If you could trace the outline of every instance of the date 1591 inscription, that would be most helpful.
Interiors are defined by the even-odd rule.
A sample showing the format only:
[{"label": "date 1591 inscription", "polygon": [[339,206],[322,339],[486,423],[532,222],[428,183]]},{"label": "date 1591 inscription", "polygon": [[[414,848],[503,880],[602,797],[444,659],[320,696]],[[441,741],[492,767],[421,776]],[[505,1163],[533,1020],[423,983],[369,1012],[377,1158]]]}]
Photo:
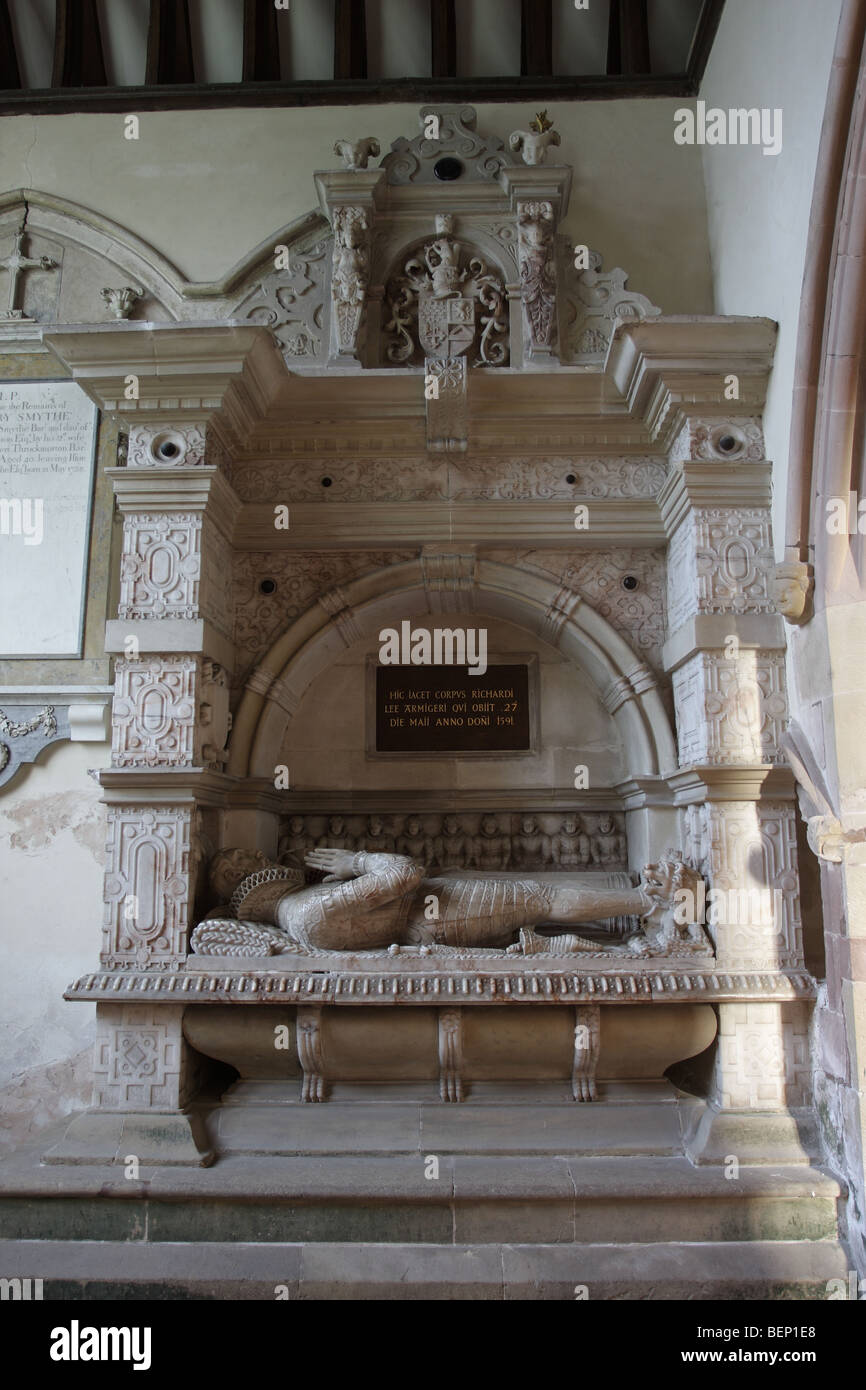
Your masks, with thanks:
[{"label": "date 1591 inscription", "polygon": [[378,752],[523,752],[531,748],[527,665],[490,665],[483,676],[471,675],[466,667],[379,666],[376,671],[376,748]]}]

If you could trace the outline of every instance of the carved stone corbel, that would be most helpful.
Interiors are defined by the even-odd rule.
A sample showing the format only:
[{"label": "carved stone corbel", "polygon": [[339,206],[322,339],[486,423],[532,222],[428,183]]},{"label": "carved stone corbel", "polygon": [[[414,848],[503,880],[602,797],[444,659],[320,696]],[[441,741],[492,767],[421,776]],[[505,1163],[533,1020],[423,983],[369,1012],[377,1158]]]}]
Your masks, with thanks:
[{"label": "carved stone corbel", "polygon": [[814,587],[814,571],[811,565],[799,561],[778,563],[770,579],[770,591],[778,610],[790,625],[799,625],[808,622],[812,615],[812,594]]},{"label": "carved stone corbel", "polygon": [[461,1102],[464,1098],[463,1077],[463,1041],[462,1010],[457,1008],[439,1010],[438,1019],[439,1059],[440,1073],[440,1095],[443,1102]]},{"label": "carved stone corbel", "polygon": [[600,1008],[597,1004],[575,1007],[574,1051],[572,1075],[572,1093],[576,1101],[585,1102],[597,1100],[596,1073],[600,1049]]},{"label": "carved stone corbel", "polygon": [[301,1100],[308,1103],[325,1101],[326,1096],[326,1083],[324,1075],[324,1064],[321,1037],[321,1008],[313,1006],[299,1006],[297,1010],[296,1023],[298,1054],[303,1073],[301,1092]]}]

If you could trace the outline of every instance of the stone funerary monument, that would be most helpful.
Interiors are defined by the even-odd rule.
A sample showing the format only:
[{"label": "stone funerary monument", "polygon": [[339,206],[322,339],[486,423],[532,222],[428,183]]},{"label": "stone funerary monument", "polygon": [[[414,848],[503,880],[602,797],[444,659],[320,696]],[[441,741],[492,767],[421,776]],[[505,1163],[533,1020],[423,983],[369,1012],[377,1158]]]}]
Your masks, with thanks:
[{"label": "stone funerary monument", "polygon": [[[114,664],[111,766],[99,773],[109,828],[100,957],[65,997],[97,1004],[93,1104],[45,1154],[45,1171],[74,1195],[78,1168],[109,1179],[129,1154],[162,1171],[214,1221],[220,1202],[249,1202],[233,1229],[238,1239],[260,1240],[268,1220],[299,1241],[357,1161],[343,1239],[553,1243],[574,1238],[576,1200],[563,1155],[592,1159],[610,1203],[603,1240],[649,1240],[665,1210],[672,1239],[683,1222],[712,1242],[720,1221],[750,1237],[749,1201],[764,1201],[770,1166],[777,1177],[767,1222],[817,1183],[809,1089],[808,1031],[816,985],[803,964],[793,776],[785,761],[785,641],[770,533],[771,473],[760,424],[776,329],[764,318],[667,318],[591,248],[575,247],[559,230],[573,187],[546,122],[512,135],[479,131],[472,107],[430,107],[380,161],[376,140],[338,141],[341,167],[313,174],[319,209],[247,256],[221,285],[188,287],[130,236],[73,220],[60,199],[30,204],[27,249],[56,263],[37,272],[57,301],[41,339],[121,436],[109,474],[123,526],[117,607],[105,629]],[[255,1165],[275,1156],[306,1165],[305,1224],[292,1228],[280,1182],[262,1199]],[[484,634],[485,670],[472,674],[465,641]],[[380,659],[385,632],[409,639],[389,666]],[[723,1181],[731,1152],[745,1165],[740,1186]],[[428,1154],[446,1171],[438,1185],[423,1176]],[[113,320],[92,323],[100,290]],[[24,314],[13,333],[37,335]]]}]

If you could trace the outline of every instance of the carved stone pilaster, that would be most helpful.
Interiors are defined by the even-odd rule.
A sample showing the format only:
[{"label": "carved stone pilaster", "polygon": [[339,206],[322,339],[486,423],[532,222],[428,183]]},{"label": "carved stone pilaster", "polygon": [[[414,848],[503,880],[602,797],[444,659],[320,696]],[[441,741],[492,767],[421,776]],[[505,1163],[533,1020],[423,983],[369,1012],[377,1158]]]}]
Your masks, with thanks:
[{"label": "carved stone pilaster", "polygon": [[726,1110],[781,1110],[807,1105],[810,1095],[809,1006],[798,1002],[721,1004],[719,1011],[718,1049],[714,1081],[714,1101]]},{"label": "carved stone pilaster", "polygon": [[674,631],[689,617],[700,614],[723,613],[771,613],[776,611],[770,585],[776,566],[772,547],[770,512],[765,508],[695,507],[683,520],[672,537],[668,556],[669,630]]},{"label": "carved stone pilaster", "polygon": [[182,1006],[150,1007],[118,1003],[98,1005],[96,1050],[94,1066],[94,1105],[110,1110],[148,1111],[174,1111],[184,1106],[195,1094],[199,1077],[198,1059],[185,1042],[181,1030]]},{"label": "carved stone pilaster", "polygon": [[443,1102],[461,1102],[464,1098],[463,1073],[463,1027],[462,1010],[458,1008],[440,1010],[438,1014],[438,1033],[440,1080],[440,1095]]},{"label": "carved stone pilaster", "polygon": [[195,855],[191,853],[191,834],[194,813],[189,807],[124,804],[107,808],[107,862],[104,891],[104,923],[101,962],[107,968],[150,968],[163,971],[175,968],[186,956],[192,904]]},{"label": "carved stone pilaster", "polygon": [[370,210],[364,207],[344,205],[334,209],[334,237],[332,283],[334,349],[337,356],[355,358],[358,354],[359,336],[369,283],[370,269],[370,236],[372,221]]},{"label": "carved stone pilaster", "polygon": [[556,286],[555,265],[555,216],[552,203],[545,200],[517,202],[518,257],[522,289],[522,297],[527,335],[528,357],[533,358],[549,356],[555,352],[557,344]]},{"label": "carved stone pilaster", "polygon": [[574,1099],[581,1102],[593,1101],[597,1099],[596,1074],[600,1050],[600,1009],[598,1005],[576,1006],[575,1013],[574,1048],[572,1075],[572,1091]]},{"label": "carved stone pilaster", "polygon": [[787,719],[784,661],[782,653],[748,650],[730,658],[722,652],[700,652],[680,666],[672,675],[681,766],[696,763],[712,764],[769,762],[778,763],[785,759],[779,744]]},{"label": "carved stone pilaster", "polygon": [[226,674],[217,663],[191,656],[179,658],[119,659],[115,667],[115,689],[112,720],[112,765],[118,767],[206,766],[220,770],[227,760],[225,745],[228,735],[228,692]]},{"label": "carved stone pilaster", "polygon": [[303,1073],[301,1088],[301,1100],[308,1103],[321,1102],[326,1099],[326,1088],[321,1033],[321,1008],[313,1006],[300,1006],[297,1010],[296,1022],[298,1054]]},{"label": "carved stone pilaster", "polygon": [[711,887],[707,905],[707,928],[715,943],[720,969],[803,969],[803,949],[797,862],[795,810],[790,802],[712,801],[692,810]]}]

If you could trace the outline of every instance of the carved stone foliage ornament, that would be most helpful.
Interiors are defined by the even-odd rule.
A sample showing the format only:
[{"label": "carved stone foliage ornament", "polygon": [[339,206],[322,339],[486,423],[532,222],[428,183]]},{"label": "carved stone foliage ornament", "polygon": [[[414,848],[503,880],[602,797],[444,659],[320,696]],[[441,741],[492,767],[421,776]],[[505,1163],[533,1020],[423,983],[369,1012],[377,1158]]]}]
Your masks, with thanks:
[{"label": "carved stone foliage ornament", "polygon": [[460,357],[474,348],[473,365],[502,366],[508,359],[506,302],[503,281],[477,252],[451,234],[453,220],[447,216],[437,219],[437,229],[444,233],[407,259],[402,272],[390,281],[386,290],[388,316],[385,325],[385,356],[389,362],[413,365],[426,358]]},{"label": "carved stone foliage ornament", "polygon": [[101,289],[100,294],[114,318],[121,320],[128,319],[137,300],[144,297],[144,289],[130,286],[124,286],[115,288],[107,287]]},{"label": "carved stone foliage ornament", "polygon": [[52,704],[37,708],[30,704],[13,704],[5,705],[0,711],[0,788],[10,781],[23,764],[33,762],[48,744],[70,736],[68,709],[57,710]]}]

